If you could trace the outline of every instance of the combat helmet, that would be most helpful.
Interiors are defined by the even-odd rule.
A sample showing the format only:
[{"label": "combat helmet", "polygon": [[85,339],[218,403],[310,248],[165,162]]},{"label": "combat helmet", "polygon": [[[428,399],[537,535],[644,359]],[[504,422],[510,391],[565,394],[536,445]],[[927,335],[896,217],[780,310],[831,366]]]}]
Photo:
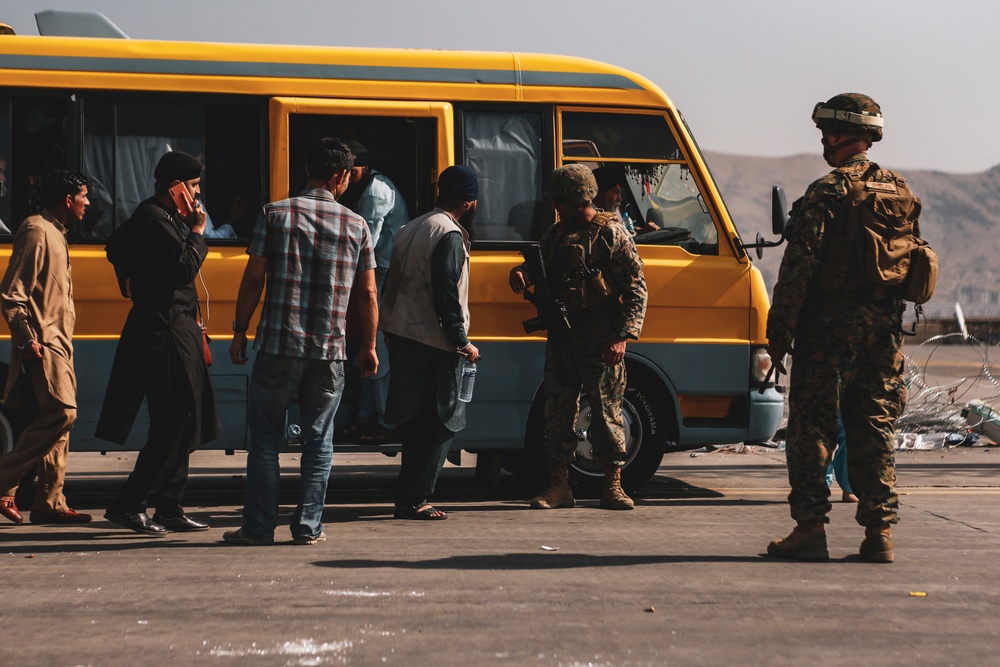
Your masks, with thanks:
[{"label": "combat helmet", "polygon": [[565,200],[574,204],[584,204],[592,201],[598,193],[598,187],[593,172],[583,164],[568,164],[554,170],[548,177],[545,188],[545,195],[550,198],[556,198]]},{"label": "combat helmet", "polygon": [[858,93],[842,93],[831,98],[826,102],[820,102],[815,105],[811,119],[822,132],[836,134],[849,134],[860,130],[869,135],[873,143],[882,140],[883,119],[879,105],[871,98],[866,95]]}]

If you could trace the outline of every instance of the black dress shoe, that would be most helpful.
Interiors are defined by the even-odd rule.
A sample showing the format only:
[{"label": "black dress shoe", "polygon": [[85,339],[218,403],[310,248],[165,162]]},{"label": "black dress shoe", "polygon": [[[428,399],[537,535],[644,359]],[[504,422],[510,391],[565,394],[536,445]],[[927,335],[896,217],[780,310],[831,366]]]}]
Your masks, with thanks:
[{"label": "black dress shoe", "polygon": [[163,536],[167,534],[168,530],[163,526],[155,522],[144,512],[135,513],[133,512],[126,512],[111,508],[108,508],[104,515],[105,519],[120,526],[134,531],[139,533]]},{"label": "black dress shoe", "polygon": [[154,522],[161,525],[170,531],[177,532],[188,532],[208,530],[210,526],[206,523],[195,520],[187,515],[182,515],[174,517],[166,517],[157,513],[152,517]]}]

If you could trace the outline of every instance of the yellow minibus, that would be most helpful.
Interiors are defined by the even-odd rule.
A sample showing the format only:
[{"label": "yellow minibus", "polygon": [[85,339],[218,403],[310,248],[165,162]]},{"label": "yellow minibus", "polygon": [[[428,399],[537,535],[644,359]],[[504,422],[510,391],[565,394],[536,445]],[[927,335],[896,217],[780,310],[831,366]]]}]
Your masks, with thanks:
[{"label": "yellow minibus", "polygon": [[[449,164],[467,164],[479,174],[481,190],[471,264],[471,336],[483,354],[468,423],[454,447],[479,454],[477,473],[495,477],[500,467],[532,479],[542,467],[541,389],[544,333],[526,334],[521,323],[535,315],[531,305],[509,291],[507,275],[525,245],[537,240],[555,216],[541,195],[546,174],[561,164],[620,165],[628,174],[623,203],[633,219],[661,229],[635,238],[645,266],[649,303],[641,340],[627,346],[628,388],[624,403],[629,455],[622,482],[632,491],[654,474],[664,453],[715,444],[767,441],[783,416],[783,395],[766,377],[765,326],[769,304],[767,292],[683,118],[660,88],[636,74],[603,63],[552,55],[198,43],[45,36],[0,36],[0,264],[6,263],[16,225],[37,208],[38,177],[55,168],[78,169],[90,179],[91,209],[69,236],[78,319],[75,334],[79,418],[71,436],[73,450],[105,451],[112,446],[93,437],[117,340],[130,304],[122,298],[103,249],[107,237],[152,190],[154,164],[165,151],[184,150],[204,163],[202,194],[210,218],[209,253],[198,285],[215,353],[211,374],[223,419],[223,437],[209,446],[229,450],[246,449],[248,368],[230,365],[227,354],[237,292],[253,225],[263,203],[296,194],[304,185],[305,148],[319,136],[350,136],[369,147],[370,161],[397,185],[414,217],[433,208],[436,176]],[[581,487],[599,483],[602,472],[592,465],[587,438],[589,407],[583,403],[579,418],[580,447],[572,475]],[[21,412],[0,418],[0,451],[7,450],[29,416]],[[137,423],[128,447],[141,448],[146,425]],[[347,420],[353,405],[348,391],[339,421]],[[9,359],[9,335],[0,345],[0,360]],[[295,414],[289,415],[289,440],[295,442]]]}]

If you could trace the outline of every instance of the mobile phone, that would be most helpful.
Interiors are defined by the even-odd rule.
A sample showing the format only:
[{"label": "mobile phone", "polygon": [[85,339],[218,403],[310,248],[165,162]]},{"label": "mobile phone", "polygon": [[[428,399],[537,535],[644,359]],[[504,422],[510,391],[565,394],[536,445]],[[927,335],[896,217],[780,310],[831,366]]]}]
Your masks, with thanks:
[{"label": "mobile phone", "polygon": [[187,218],[194,210],[194,202],[189,193],[184,183],[179,182],[168,189],[168,191],[178,209],[179,214],[183,218]]}]

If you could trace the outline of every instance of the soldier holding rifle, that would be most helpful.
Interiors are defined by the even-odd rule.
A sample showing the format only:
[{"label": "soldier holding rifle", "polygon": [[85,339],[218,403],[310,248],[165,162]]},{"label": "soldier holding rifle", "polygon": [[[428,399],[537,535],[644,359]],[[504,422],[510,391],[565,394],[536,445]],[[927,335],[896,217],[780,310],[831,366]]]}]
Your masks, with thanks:
[{"label": "soldier holding rifle", "polygon": [[566,322],[560,325],[561,316],[547,317],[548,338],[544,376],[545,400],[545,441],[551,476],[547,489],[530,504],[539,510],[574,506],[575,500],[567,477],[578,443],[575,427],[581,392],[588,398],[593,414],[589,434],[595,461],[605,466],[605,479],[600,506],[621,511],[635,507],[620,485],[621,468],[627,458],[621,404],[626,385],[624,357],[627,340],[638,338],[644,318],[647,292],[641,262],[630,235],[611,214],[599,212],[591,205],[598,188],[592,172],[585,165],[571,164],[556,169],[547,180],[545,192],[560,218],[541,238],[541,251],[546,277],[530,270],[528,263],[512,268],[509,279],[512,290],[519,293],[543,279],[551,296],[566,307]]}]

